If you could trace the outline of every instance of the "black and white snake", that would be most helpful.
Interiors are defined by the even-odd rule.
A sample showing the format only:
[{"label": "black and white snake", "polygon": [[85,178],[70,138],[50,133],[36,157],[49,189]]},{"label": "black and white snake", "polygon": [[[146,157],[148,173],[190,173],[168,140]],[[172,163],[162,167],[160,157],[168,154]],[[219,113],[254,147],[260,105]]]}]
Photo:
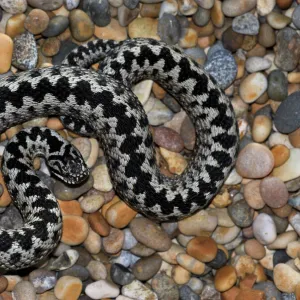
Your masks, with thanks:
[{"label": "black and white snake", "polygon": [[[114,188],[123,200],[136,210],[151,218],[161,221],[168,221],[181,219],[208,205],[210,201],[218,191],[232,167],[237,153],[238,138],[237,127],[233,110],[229,100],[210,77],[197,64],[182,53],[179,49],[151,39],[137,39],[121,42],[96,40],[79,47],[68,56],[62,65],[43,69],[35,69],[2,79],[0,83],[0,127],[2,132],[12,126],[36,117],[53,115],[66,116],[65,121],[76,131],[83,132],[88,130],[99,139],[104,149]],[[12,170],[6,161],[5,165],[9,189],[13,196],[18,194],[16,204],[25,218],[25,227],[17,230],[0,230],[0,266],[7,269],[17,269],[27,267],[37,262],[54,248],[60,236],[61,220],[56,208],[53,207],[54,198],[47,189],[30,176],[20,175],[30,171],[25,171],[22,162]],[[131,90],[132,84],[145,79],[152,79],[177,99],[194,123],[197,137],[193,156],[183,174],[169,179],[161,174],[155,162],[154,149],[146,115],[141,104]],[[21,162],[24,149],[16,146],[8,146],[7,151]],[[98,73],[87,68],[93,63],[102,59]],[[34,201],[42,195],[50,201]],[[25,230],[26,226],[32,229],[28,234]],[[13,180],[19,176],[27,180]],[[29,223],[30,218],[34,219],[36,223]],[[39,224],[43,222],[43,229]],[[16,191],[21,187],[21,192]]]}]

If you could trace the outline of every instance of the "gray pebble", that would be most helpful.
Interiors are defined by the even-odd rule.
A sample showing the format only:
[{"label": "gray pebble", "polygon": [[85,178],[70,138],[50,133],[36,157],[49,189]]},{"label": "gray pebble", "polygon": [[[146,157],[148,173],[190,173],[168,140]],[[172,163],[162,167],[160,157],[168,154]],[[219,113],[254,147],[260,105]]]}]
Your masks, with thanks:
[{"label": "gray pebble", "polygon": [[293,12],[292,16],[292,20],[293,24],[298,28],[296,29],[300,29],[300,5],[297,5]]},{"label": "gray pebble", "polygon": [[203,26],[207,25],[210,20],[210,10],[205,9],[201,7],[199,7],[195,14],[192,17],[193,22],[197,25],[199,26]]},{"label": "gray pebble", "polygon": [[103,27],[107,26],[110,22],[111,20],[110,10],[110,6],[108,0],[87,0],[83,2],[83,9],[90,17],[96,26]]},{"label": "gray pebble", "polygon": [[201,65],[203,65],[205,63],[206,59],[206,55],[205,50],[197,46],[196,47],[188,48],[184,50],[184,53],[197,62]]},{"label": "gray pebble", "polygon": [[178,287],[172,278],[168,276],[164,273],[160,273],[156,275],[155,275],[151,281],[152,288],[158,296],[159,299],[172,300],[178,300],[179,298],[179,292]]},{"label": "gray pebble", "polygon": [[293,293],[282,293],[281,296],[280,300],[297,300],[296,295]]},{"label": "gray pebble", "polygon": [[79,257],[79,253],[75,250],[71,249],[66,251],[56,259],[51,261],[47,266],[47,269],[50,270],[57,270],[55,271],[63,270],[67,269],[73,266],[77,261]]},{"label": "gray pebble", "polygon": [[131,9],[135,9],[138,5],[139,4],[139,0],[124,0],[124,4],[127,8]]},{"label": "gray pebble", "polygon": [[254,290],[259,290],[264,291],[266,296],[266,300],[279,299],[281,299],[281,294],[272,281],[264,281],[264,282],[260,282],[255,284],[253,287]]},{"label": "gray pebble", "polygon": [[120,264],[116,263],[115,263],[111,265],[110,274],[111,278],[113,282],[119,285],[126,285],[131,283],[135,278],[134,276],[129,269]]},{"label": "gray pebble", "polygon": [[121,249],[121,254],[117,257],[112,259],[111,262],[114,263],[118,263],[126,267],[128,267],[132,265],[139,259],[141,259],[137,256],[136,256],[128,251],[122,250]]},{"label": "gray pebble", "polygon": [[197,295],[188,285],[184,285],[180,287],[179,291],[180,295],[180,299],[183,300],[198,300],[200,299],[199,295]]},{"label": "gray pebble", "polygon": [[234,223],[238,226],[243,228],[245,227],[249,227],[252,223],[253,222],[254,210],[249,206],[245,200],[241,200],[231,204],[228,208],[228,213]]},{"label": "gray pebble", "polygon": [[288,81],[285,75],[282,71],[277,69],[278,70],[273,70],[268,76],[268,87],[267,92],[270,99],[277,101],[283,101],[288,95]]},{"label": "gray pebble", "polygon": [[93,184],[94,181],[92,176],[90,176],[87,181],[82,184],[82,185],[74,187],[68,186],[63,183],[60,181],[56,181],[54,188],[54,193],[56,197],[57,198],[61,200],[72,200],[76,199],[83,194],[92,188]]},{"label": "gray pebble", "polygon": [[13,299],[24,300],[32,300],[36,299],[36,292],[34,287],[32,283],[28,281],[20,281],[15,285],[13,289],[12,294]]},{"label": "gray pebble", "polygon": [[14,38],[14,46],[12,60],[12,64],[19,69],[23,70],[27,70],[35,68],[38,60],[37,48],[35,40],[33,35],[29,32],[26,32],[19,35]]},{"label": "gray pebble", "polygon": [[181,27],[180,23],[176,17],[170,14],[166,13],[165,12],[161,18],[159,18],[158,25],[158,35],[160,36],[161,40],[165,42],[170,45],[172,45],[176,44],[179,40],[180,39]]},{"label": "gray pebble", "polygon": [[244,15],[238,16],[233,19],[232,26],[233,31],[235,31],[235,32],[247,35],[257,35],[259,31],[259,22],[257,18],[251,13],[245,13]]},{"label": "gray pebble", "polygon": [[152,249],[140,243],[137,243],[135,246],[130,249],[130,252],[140,257],[147,257],[155,253],[155,250]]},{"label": "gray pebble", "polygon": [[90,254],[86,249],[81,246],[74,246],[76,247],[72,247],[72,249],[77,251],[79,255],[79,257],[76,263],[76,265],[80,265],[84,267],[86,267],[88,264],[92,259],[91,255]]},{"label": "gray pebble", "polygon": [[123,250],[129,250],[135,246],[138,242],[135,238],[131,232],[129,228],[125,228],[123,231],[124,235],[124,239],[123,246],[122,245]]},{"label": "gray pebble", "polygon": [[300,111],[299,101],[300,97],[300,90],[289,95],[281,104],[278,108],[275,114],[274,119],[274,123],[276,127],[276,129],[282,133],[289,133],[296,130],[296,129],[300,127],[300,117],[299,119]]},{"label": "gray pebble", "polygon": [[124,5],[123,5],[118,8],[118,20],[120,25],[124,27],[128,26],[134,19],[138,17],[139,13],[139,8],[130,9],[128,8]]},{"label": "gray pebble", "polygon": [[86,281],[90,276],[90,274],[88,270],[84,267],[80,265],[76,264],[71,267],[65,270],[59,271],[58,274],[58,278],[62,277],[63,276],[73,276],[78,278],[82,281]]},{"label": "gray pebble", "polygon": [[157,254],[154,254],[148,257],[139,259],[132,267],[132,271],[135,277],[140,280],[142,281],[146,281],[153,277],[159,270],[161,266],[162,262],[162,258]]},{"label": "gray pebble", "polygon": [[282,218],[275,215],[272,216],[272,217],[276,227],[276,230],[277,234],[281,234],[281,233],[285,232],[289,224],[289,223],[287,218]]},{"label": "gray pebble", "polygon": [[19,211],[14,205],[10,205],[10,206],[6,208],[4,212],[0,214],[0,227],[7,229],[16,229],[22,227],[24,223],[21,215]]},{"label": "gray pebble", "polygon": [[220,88],[225,89],[230,86],[236,77],[237,71],[237,66],[234,58],[231,53],[227,50],[219,50],[208,57],[208,59],[204,65],[204,69],[213,77],[220,87]]},{"label": "gray pebble", "polygon": [[37,269],[29,273],[29,281],[32,283],[38,294],[43,293],[48,290],[53,289],[57,281],[55,272],[44,269]]},{"label": "gray pebble", "polygon": [[64,4],[67,10],[72,10],[78,7],[80,0],[64,0]]},{"label": "gray pebble", "polygon": [[65,16],[59,15],[50,19],[48,26],[42,33],[43,36],[48,37],[53,37],[57,36],[63,32],[68,28],[69,24],[69,18]]},{"label": "gray pebble", "polygon": [[181,110],[181,106],[179,104],[176,100],[176,99],[172,97],[172,96],[167,93],[165,97],[164,97],[162,101],[171,111],[172,109],[172,112],[176,113],[180,111]]},{"label": "gray pebble", "polygon": [[63,0],[54,0],[56,1],[50,0],[42,0],[44,1],[38,0],[27,0],[27,3],[32,7],[41,9],[46,11],[48,10],[50,11],[55,10],[62,6],[63,4]]}]

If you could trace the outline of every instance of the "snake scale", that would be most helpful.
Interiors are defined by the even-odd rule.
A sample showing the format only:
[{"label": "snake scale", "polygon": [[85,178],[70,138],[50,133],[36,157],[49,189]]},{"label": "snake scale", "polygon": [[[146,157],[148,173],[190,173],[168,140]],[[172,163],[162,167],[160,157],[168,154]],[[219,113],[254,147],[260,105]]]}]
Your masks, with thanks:
[{"label": "snake scale", "polygon": [[[39,69],[33,69],[0,80],[0,127],[2,132],[12,126],[36,117],[54,115],[65,116],[64,121],[72,129],[78,132],[90,131],[99,139],[104,151],[115,190],[126,203],[149,218],[161,221],[174,221],[190,215],[201,208],[205,207],[219,190],[232,167],[237,153],[238,143],[237,125],[231,103],[214,81],[198,64],[182,53],[179,49],[151,39],[135,39],[119,42],[108,40],[95,40],[79,47],[69,54],[61,66]],[[197,137],[193,154],[185,171],[179,176],[169,178],[161,174],[155,162],[154,148],[147,118],[142,106],[131,90],[133,84],[146,79],[154,80],[177,100],[190,117],[195,127]],[[25,225],[32,229],[26,235],[23,228],[12,230],[0,230],[0,266],[6,269],[19,269],[35,264],[52,251],[60,237],[61,225],[60,215],[50,220],[45,213],[51,210],[53,201],[40,201],[34,205],[28,203],[33,200],[34,182],[25,176],[24,184],[13,180],[12,194],[17,193],[16,189],[23,185],[24,196],[20,195],[16,204],[24,217]],[[30,214],[43,222],[44,228],[39,232],[35,224],[29,224]],[[86,68],[101,59],[98,73]],[[13,172],[23,172],[22,165]],[[36,193],[42,192],[44,187],[40,186]],[[28,189],[32,197],[25,197]],[[45,190],[45,197],[53,197]],[[8,173],[12,172],[7,163]]]}]

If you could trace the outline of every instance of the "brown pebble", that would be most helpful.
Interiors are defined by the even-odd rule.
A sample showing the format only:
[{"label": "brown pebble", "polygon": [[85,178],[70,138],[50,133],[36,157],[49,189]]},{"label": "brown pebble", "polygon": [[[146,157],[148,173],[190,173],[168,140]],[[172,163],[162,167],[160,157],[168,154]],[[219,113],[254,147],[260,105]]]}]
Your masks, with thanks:
[{"label": "brown pebble", "polygon": [[13,43],[12,39],[8,36],[2,33],[0,33],[0,51],[1,55],[0,66],[0,74],[6,73],[10,68],[11,64],[13,49]]},{"label": "brown pebble", "polygon": [[292,5],[293,1],[294,0],[276,0],[276,3],[279,8],[285,10],[287,9]]},{"label": "brown pebble", "polygon": [[137,240],[147,246],[158,251],[166,251],[172,246],[172,242],[168,235],[159,225],[148,219],[143,217],[139,217],[141,218],[136,218],[131,221],[129,226],[132,233]]},{"label": "brown pebble", "polygon": [[257,210],[263,208],[265,205],[265,203],[262,198],[260,192],[260,186],[261,180],[252,180],[245,184],[244,187],[244,197],[247,202],[249,206]]},{"label": "brown pebble", "polygon": [[259,260],[263,258],[266,254],[266,251],[263,245],[262,245],[255,239],[250,239],[246,241],[244,245],[245,253],[255,259]]},{"label": "brown pebble", "polygon": [[49,17],[46,12],[40,9],[34,9],[30,11],[25,20],[24,27],[30,32],[35,35],[40,33],[44,31],[48,26],[49,22]]},{"label": "brown pebble", "polygon": [[271,149],[271,151],[274,157],[274,167],[278,167],[282,165],[287,161],[290,156],[290,150],[284,145],[280,144],[275,146]]},{"label": "brown pebble", "polygon": [[241,47],[243,43],[244,37],[243,35],[233,31],[232,27],[230,27],[223,33],[222,38],[222,40],[224,48],[232,52],[238,51],[237,50]]},{"label": "brown pebble", "polygon": [[267,276],[266,276],[264,267],[260,264],[259,263],[255,265],[255,269],[253,273],[257,277],[256,282],[259,283],[257,282],[262,282],[267,281]]},{"label": "brown pebble", "polygon": [[58,200],[59,205],[61,210],[62,215],[74,215],[81,216],[83,215],[83,211],[82,210],[79,202],[75,200],[68,201],[64,201]]},{"label": "brown pebble", "polygon": [[236,296],[235,300],[265,300],[266,298],[264,291],[256,290],[251,290],[247,289],[245,290],[241,290],[239,294]]},{"label": "brown pebble", "polygon": [[279,208],[272,208],[272,210],[275,214],[281,218],[285,218],[289,216],[292,210],[292,207],[288,204],[285,205]]},{"label": "brown pebble", "polygon": [[145,258],[142,258],[135,263],[132,268],[132,271],[134,275],[137,279],[142,281],[146,281],[153,277],[159,270],[162,264],[162,260],[160,256],[158,254],[154,254],[150,256]]},{"label": "brown pebble", "polygon": [[118,253],[121,249],[124,241],[124,234],[122,230],[115,228],[112,227],[108,236],[104,237],[102,240],[103,247],[106,253],[110,254],[114,254]]},{"label": "brown pebble", "polygon": [[182,285],[187,283],[190,279],[191,277],[191,273],[179,265],[173,266],[171,274],[173,279],[178,285]]},{"label": "brown pebble", "polygon": [[0,172],[0,185],[2,186],[3,190],[3,192],[0,198],[0,207],[6,207],[10,204],[12,200],[10,195],[7,189],[3,176],[2,172]]},{"label": "brown pebble", "polygon": [[[42,54],[48,57],[51,57],[55,55],[59,52],[61,43],[59,39],[56,37],[50,37],[45,40],[41,47]],[[59,128],[62,129],[63,129],[63,126]],[[54,118],[49,118],[52,119]]]},{"label": "brown pebble", "polygon": [[180,135],[175,131],[169,128],[165,127],[155,127],[153,131],[153,138],[155,143],[159,146],[163,147],[168,150],[171,151],[176,152],[178,153],[182,151],[184,147],[184,143]]},{"label": "brown pebble", "polygon": [[70,24],[70,29],[73,37],[78,41],[82,42],[86,41],[92,37],[94,33],[94,25],[92,21],[88,15],[83,11],[79,9],[76,9],[72,10],[69,16]]},{"label": "brown pebble", "polygon": [[245,275],[247,276],[241,280],[240,279],[239,286],[241,290],[250,289],[252,288],[256,281],[257,277],[255,274],[247,274],[249,275]]},{"label": "brown pebble", "polygon": [[167,92],[155,82],[154,82],[152,86],[152,91],[155,97],[155,98],[159,99],[163,99],[166,95]]},{"label": "brown pebble", "polygon": [[108,236],[110,232],[110,228],[111,229],[109,225],[103,216],[99,211],[97,211],[88,215],[88,221],[92,229],[97,233],[102,236]]},{"label": "brown pebble", "polygon": [[289,140],[293,147],[298,148],[300,148],[300,128],[298,128],[298,129],[292,132],[287,136],[289,136]]},{"label": "brown pebble", "polygon": [[78,299],[81,293],[82,288],[82,284],[81,280],[75,277],[71,276],[63,276],[58,279],[58,280],[55,286],[54,291],[55,295],[58,299],[65,300],[69,300]]},{"label": "brown pebble", "polygon": [[24,14],[17,14],[15,15],[14,15],[8,19],[5,30],[6,35],[10,36],[11,38],[15,38],[16,36],[21,34],[25,32],[24,21],[25,23],[26,15]]},{"label": "brown pebble", "polygon": [[208,237],[200,236],[201,237],[196,237],[190,240],[188,244],[187,245],[187,253],[193,257],[201,261],[202,262],[209,262],[213,260],[216,257],[218,248],[216,243],[212,238]]},{"label": "brown pebble", "polygon": [[235,300],[237,295],[239,294],[240,290],[238,287],[234,286],[233,287],[226,291],[221,294],[222,295],[221,298],[223,300]]},{"label": "brown pebble", "polygon": [[4,292],[6,289],[8,285],[8,281],[6,277],[5,276],[1,276],[0,279],[0,293]]},{"label": "brown pebble", "polygon": [[88,234],[89,228],[88,223],[81,217],[73,215],[66,215],[68,216],[63,216],[63,224],[61,241],[66,244],[69,245],[78,245],[84,242]]},{"label": "brown pebble", "polygon": [[289,196],[289,194],[285,185],[283,181],[279,178],[270,176],[265,178],[261,181],[260,188],[260,193],[265,203],[272,208],[279,208],[283,206],[287,203]]},{"label": "brown pebble", "polygon": [[268,48],[274,46],[274,45],[276,41],[276,37],[274,29],[267,23],[263,23],[265,24],[261,24],[260,27],[258,37],[258,42],[264,47]]},{"label": "brown pebble", "polygon": [[215,288],[220,292],[224,292],[228,290],[233,287],[237,280],[237,275],[235,270],[233,266],[228,265],[223,267],[218,270],[217,271],[215,275],[214,282]]}]

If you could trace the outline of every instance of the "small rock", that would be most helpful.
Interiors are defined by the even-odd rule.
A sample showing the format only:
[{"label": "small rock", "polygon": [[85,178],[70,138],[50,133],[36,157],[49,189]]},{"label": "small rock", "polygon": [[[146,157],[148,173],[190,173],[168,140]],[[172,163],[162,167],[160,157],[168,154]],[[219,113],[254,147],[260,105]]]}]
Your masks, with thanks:
[{"label": "small rock", "polygon": [[43,293],[48,290],[53,289],[57,281],[55,272],[43,269],[37,269],[29,273],[29,280],[33,285],[35,289],[38,294]]},{"label": "small rock", "polygon": [[134,276],[129,269],[120,264],[116,263],[113,263],[110,270],[110,275],[113,282],[119,285],[123,286],[131,283],[135,278]]},{"label": "small rock", "polygon": [[159,299],[172,300],[179,300],[179,293],[178,288],[173,279],[163,273],[160,273],[153,277],[151,284],[152,288],[157,295],[158,295]]},{"label": "small rock", "polygon": [[118,286],[113,283],[109,282],[105,280],[99,280],[92,283],[88,284],[85,290],[86,295],[90,297],[92,299],[113,298],[117,297],[120,293]]},{"label": "small rock", "polygon": [[259,260],[263,258],[266,254],[266,251],[263,245],[259,243],[256,239],[250,239],[246,241],[244,245],[245,253],[250,256],[254,259]]},{"label": "small rock", "polygon": [[75,9],[70,13],[69,18],[70,24],[70,28],[72,35],[76,40],[81,42],[86,41],[92,37],[94,32],[94,25],[90,18],[84,11],[77,9]]},{"label": "small rock", "polygon": [[186,269],[188,271],[194,274],[199,275],[203,274],[205,270],[205,264],[199,261],[187,254],[183,253],[179,253],[176,257],[176,259],[179,265]]},{"label": "small rock", "polygon": [[211,261],[205,264],[209,267],[217,270],[224,266],[227,262],[228,258],[226,254],[223,250],[219,249],[218,248],[217,255],[212,261]]},{"label": "small rock", "polygon": [[268,22],[272,28],[277,29],[282,29],[286,27],[287,25],[291,23],[291,18],[283,14],[273,11],[267,15],[266,18]]},{"label": "small rock", "polygon": [[86,250],[91,254],[98,254],[101,250],[101,244],[102,246],[101,237],[97,233],[90,228],[89,227],[89,231],[88,235],[83,244]]},{"label": "small rock", "polygon": [[298,6],[297,5],[293,12],[292,16],[292,20],[293,24],[297,27],[298,30],[300,27],[300,7]]},{"label": "small rock", "polygon": [[180,294],[180,299],[185,300],[198,300],[200,299],[199,295],[197,295],[188,285],[184,285],[182,286],[181,286],[179,290]]},{"label": "small rock", "polygon": [[129,228],[125,228],[123,231],[124,235],[124,242],[122,248],[125,250],[129,250],[135,246],[136,246],[138,242],[135,238],[131,232]]},{"label": "small rock", "polygon": [[34,37],[31,33],[27,32],[24,33],[14,38],[14,47],[12,59],[12,64],[16,67],[22,70],[27,70],[32,69],[36,66],[38,58],[37,51],[36,43]]},{"label": "small rock", "polygon": [[54,1],[50,0],[42,0],[44,1],[36,0],[27,0],[27,3],[32,7],[41,9],[45,11],[52,11],[57,9],[62,6],[63,2],[63,0],[58,0]]},{"label": "small rock", "polygon": [[102,239],[103,245],[103,247],[106,253],[111,254],[115,254],[119,252],[122,248],[123,243],[124,239],[124,233],[120,229],[114,228],[112,227],[108,236],[107,236]]},{"label": "small rock", "polygon": [[199,26],[203,26],[207,25],[210,19],[210,10],[202,8],[203,7],[198,7],[198,9],[195,14],[193,14],[192,18],[194,23]]},{"label": "small rock", "polygon": [[146,281],[153,277],[159,270],[161,266],[162,262],[162,261],[161,257],[157,254],[155,254],[145,258],[142,258],[135,263],[132,268],[133,275],[139,280],[144,281]]},{"label": "small rock", "polygon": [[105,27],[101,27],[95,26],[95,30],[94,34],[97,38],[102,39],[112,39],[117,41],[121,41],[126,39],[127,37],[127,33],[126,28],[122,27],[116,19],[111,19],[110,23],[106,26]]},{"label": "small rock", "polygon": [[[258,37],[258,41],[263,47],[268,48],[274,46],[274,45],[276,42],[276,38],[274,30],[269,24],[265,23],[266,24],[262,24],[261,23]],[[271,0],[273,1],[275,0]]]},{"label": "small rock", "polygon": [[285,264],[281,263],[277,264],[274,268],[274,282],[276,286],[280,291],[288,293],[291,293],[295,291],[296,285],[300,283],[300,273],[294,270],[289,266]]},{"label": "small rock", "polygon": [[101,236],[108,236],[110,231],[111,230],[109,225],[103,216],[99,211],[97,211],[88,215],[88,221],[92,229]]},{"label": "small rock", "polygon": [[260,213],[255,219],[252,226],[253,226],[254,235],[257,240],[263,245],[269,244],[275,241],[275,240],[277,236],[276,231],[276,227],[272,217],[264,213]]},{"label": "small rock", "polygon": [[71,267],[65,270],[59,271],[58,276],[58,278],[65,276],[72,276],[78,278],[82,281],[85,281],[89,279],[90,278],[90,274],[88,270],[84,267],[76,264]]},{"label": "small rock", "polygon": [[93,187],[98,190],[103,192],[107,192],[111,191],[113,187],[112,185],[106,164],[100,164],[93,169],[92,174],[94,181]]},{"label": "small rock", "polygon": [[213,233],[212,238],[219,244],[223,244],[221,245],[227,244],[226,246],[228,247],[228,243],[229,243],[235,240],[239,234],[241,229],[237,226],[230,227],[226,227],[218,226]]},{"label": "small rock", "polygon": [[130,9],[124,5],[123,5],[118,8],[118,16],[119,24],[124,27],[128,26],[132,21],[138,17],[140,11],[139,8]]},{"label": "small rock", "polygon": [[54,289],[54,293],[57,298],[60,299],[76,299],[80,296],[82,289],[82,284],[81,280],[75,277],[71,276],[64,276],[59,279],[58,280],[56,285]]},{"label": "small rock", "polygon": [[267,91],[270,98],[276,101],[283,101],[288,95],[288,82],[286,77],[284,73],[280,70],[273,70],[268,76],[268,87]]},{"label": "small rock", "polygon": [[249,57],[246,61],[245,67],[246,69],[249,73],[253,73],[265,70],[271,67],[272,63],[271,61],[265,58],[260,57],[256,56],[251,56],[253,57]]},{"label": "small rock", "polygon": [[272,11],[276,4],[276,1],[278,4],[278,1],[274,0],[257,0],[257,11],[259,14],[259,15],[263,16],[267,15]]},{"label": "small rock", "polygon": [[235,202],[228,207],[228,211],[229,215],[235,224],[236,225],[240,227],[248,227],[252,224],[253,220],[254,210],[249,206],[245,200],[242,200]]},{"label": "small rock", "polygon": [[22,281],[18,283],[17,283],[14,288],[12,292],[12,295],[13,299],[24,300],[32,299],[36,299],[36,292],[34,287],[32,283],[28,281]]},{"label": "small rock", "polygon": [[102,262],[94,260],[91,260],[87,266],[88,267],[86,267],[92,279],[96,281],[99,280],[103,279],[103,280],[107,278],[107,271],[105,266]]},{"label": "small rock", "polygon": [[65,6],[67,10],[72,10],[78,7],[80,0],[64,0],[64,6]]},{"label": "small rock", "polygon": [[25,12],[27,8],[27,1],[25,0],[11,0],[13,1],[6,0],[2,0],[0,3],[1,4],[1,8],[8,13],[13,14],[13,15]]},{"label": "small rock", "polygon": [[223,0],[222,10],[224,14],[228,17],[234,17],[239,16],[255,8],[257,0],[251,0],[244,3],[245,2],[241,2],[238,0],[225,0],[224,2]]},{"label": "small rock", "polygon": [[129,284],[122,287],[121,291],[122,295],[126,296],[130,298],[142,300],[158,300],[157,295],[138,280],[134,280]]},{"label": "small rock", "polygon": [[257,35],[259,31],[259,22],[257,18],[251,13],[245,13],[245,14],[238,16],[233,19],[232,28],[235,32],[240,33],[246,35]]},{"label": "small rock", "polygon": [[33,34],[38,34],[44,31],[47,27],[49,23],[49,17],[46,12],[45,12],[40,9],[34,9],[30,11],[30,12],[27,16],[24,23],[24,27],[30,32]]},{"label": "small rock", "polygon": [[214,280],[215,287],[218,291],[223,292],[229,289],[236,283],[237,279],[237,275],[235,270],[233,266],[228,265],[223,267],[216,272]]},{"label": "small rock", "polygon": [[188,283],[191,277],[191,273],[187,270],[179,265],[174,265],[176,266],[173,266],[171,273],[173,279],[177,285],[182,285]]},{"label": "small rock", "polygon": [[60,255],[59,257],[52,261],[50,263],[47,267],[49,270],[64,270],[69,268],[73,266],[77,261],[79,257],[79,253],[75,250],[71,249],[69,250],[67,250]]},{"label": "small rock", "polygon": [[131,22],[128,27],[128,34],[130,38],[136,38],[140,37],[151,38],[158,40],[159,40],[158,31],[158,21],[157,19],[147,18],[137,18]]},{"label": "small rock", "polygon": [[67,29],[69,25],[69,21],[68,17],[60,15],[51,18],[48,25],[48,27],[42,33],[43,36],[48,37],[52,37],[57,36],[62,33]]},{"label": "small rock", "polygon": [[92,20],[94,24],[100,27],[104,27],[108,25],[111,21],[110,8],[108,0],[88,0],[83,3],[83,10],[89,15]]},{"label": "small rock", "polygon": [[141,217],[142,218],[136,218],[131,221],[130,225],[130,229],[135,238],[140,242],[149,247],[158,251],[167,251],[171,246],[171,241],[166,232],[163,231],[158,225],[151,221],[145,218]]}]

